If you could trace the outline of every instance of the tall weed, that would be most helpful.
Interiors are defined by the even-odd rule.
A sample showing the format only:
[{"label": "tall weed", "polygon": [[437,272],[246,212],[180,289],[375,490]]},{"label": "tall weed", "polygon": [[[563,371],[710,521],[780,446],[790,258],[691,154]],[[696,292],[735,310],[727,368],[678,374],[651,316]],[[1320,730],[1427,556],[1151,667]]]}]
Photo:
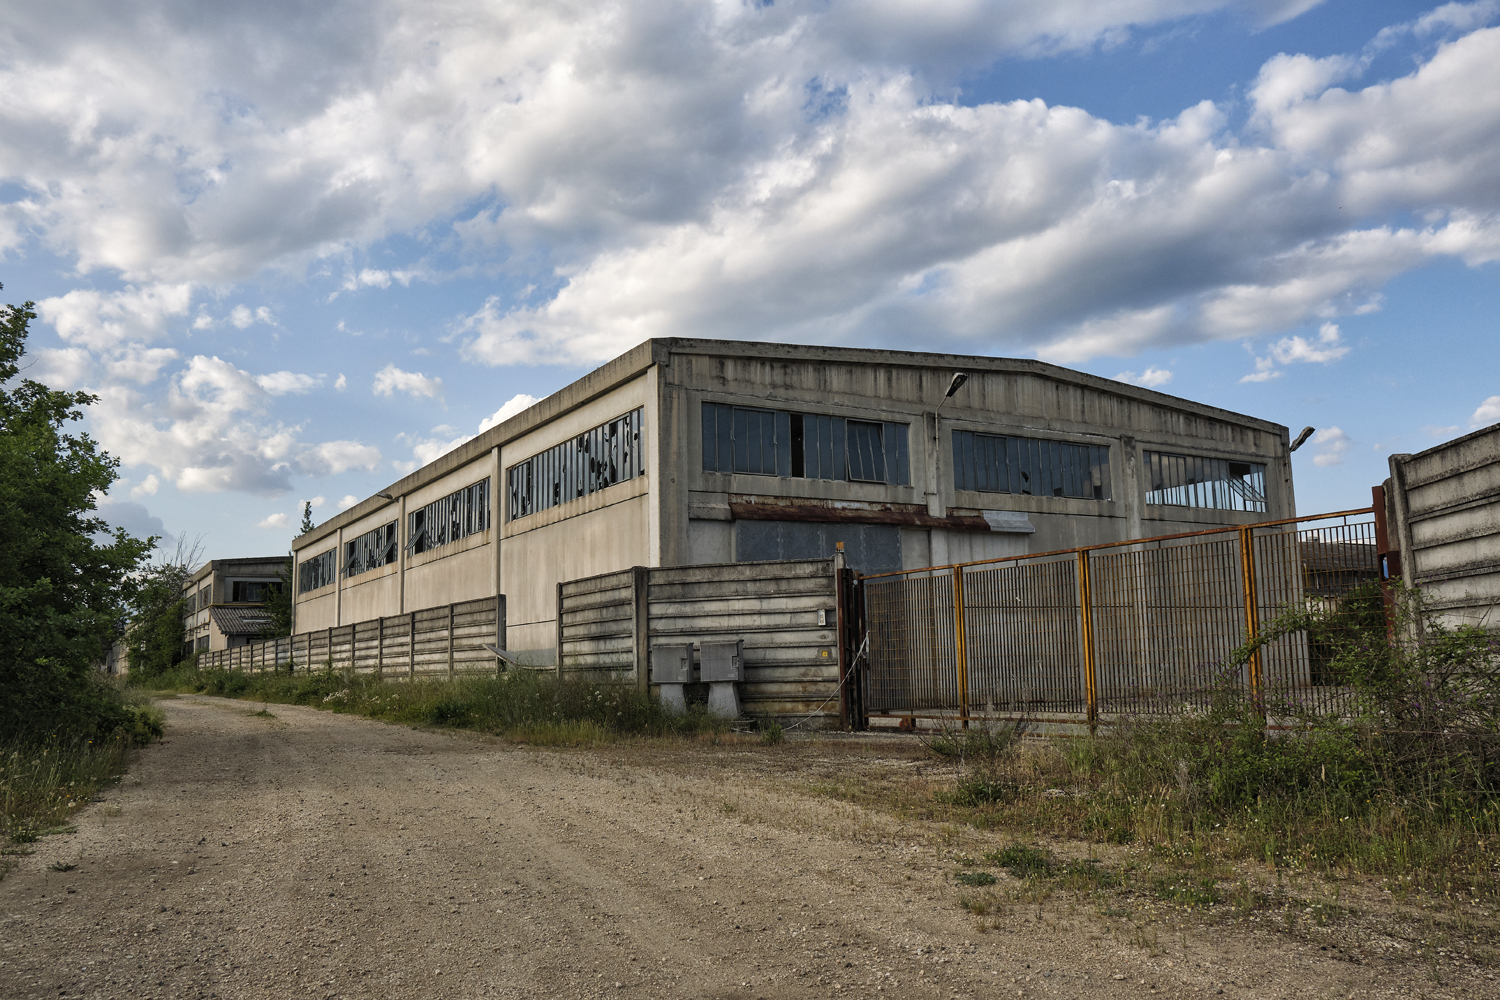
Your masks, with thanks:
[{"label": "tall weed", "polygon": [[300,673],[247,674],[239,671],[201,670],[189,667],[151,679],[160,688],[279,703],[302,704],[399,722],[473,729],[533,742],[594,742],[623,735],[657,736],[727,731],[727,723],[696,706],[677,716],[632,684],[576,678],[558,679],[554,674],[518,669],[501,674],[407,681],[383,681],[367,675],[329,669]]}]

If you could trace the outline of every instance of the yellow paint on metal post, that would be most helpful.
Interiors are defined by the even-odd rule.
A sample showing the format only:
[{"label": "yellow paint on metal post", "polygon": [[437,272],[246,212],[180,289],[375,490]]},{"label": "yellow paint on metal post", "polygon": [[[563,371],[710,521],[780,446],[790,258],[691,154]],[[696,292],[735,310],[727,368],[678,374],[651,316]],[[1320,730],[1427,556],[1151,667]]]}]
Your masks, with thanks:
[{"label": "yellow paint on metal post", "polygon": [[1091,735],[1097,726],[1098,704],[1096,679],[1095,650],[1092,619],[1092,599],[1089,554],[1086,548],[1077,552],[1077,574],[1085,688],[1088,723]]},{"label": "yellow paint on metal post", "polygon": [[[1244,598],[1244,612],[1247,641],[1253,641],[1258,633],[1258,616],[1252,526],[1245,526],[1239,530],[1241,555],[1242,587]],[[1250,655],[1248,663],[1248,682],[1253,703],[1260,714],[1265,715],[1262,694],[1261,651],[1257,647]]]},{"label": "yellow paint on metal post", "polygon": [[969,708],[968,703],[968,688],[963,580],[963,570],[961,566],[955,566],[953,572],[953,591],[955,618],[955,662],[958,686],[960,712],[963,728],[968,729]]}]

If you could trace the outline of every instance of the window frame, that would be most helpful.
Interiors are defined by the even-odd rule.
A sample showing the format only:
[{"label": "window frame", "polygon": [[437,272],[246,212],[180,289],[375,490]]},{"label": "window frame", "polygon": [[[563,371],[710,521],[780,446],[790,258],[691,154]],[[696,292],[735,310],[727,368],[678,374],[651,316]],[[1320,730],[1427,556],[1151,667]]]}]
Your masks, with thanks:
[{"label": "window frame", "polygon": [[[780,410],[706,400],[701,400],[701,472],[713,474],[762,476],[905,487],[911,487],[910,452],[911,423],[816,412]],[[736,417],[741,412],[768,416],[774,460],[766,460],[766,418],[758,424],[758,448],[742,447],[736,431],[749,423]],[[867,461],[852,461],[850,425],[875,429],[873,436],[880,445]],[[878,472],[882,478],[866,478],[864,474]],[[757,451],[757,461],[750,462],[750,451]]]},{"label": "window frame", "polygon": [[1112,442],[1084,442],[1054,438],[1043,438],[958,427],[950,432],[951,482],[956,491],[1106,502],[1113,501]]}]

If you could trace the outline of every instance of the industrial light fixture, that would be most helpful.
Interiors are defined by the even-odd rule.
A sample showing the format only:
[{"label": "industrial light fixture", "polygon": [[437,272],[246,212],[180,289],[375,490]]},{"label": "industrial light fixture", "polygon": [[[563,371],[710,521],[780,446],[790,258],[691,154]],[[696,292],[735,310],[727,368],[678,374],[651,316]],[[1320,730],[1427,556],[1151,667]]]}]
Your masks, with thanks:
[{"label": "industrial light fixture", "polygon": [[963,372],[955,372],[945,393],[945,398],[951,398],[957,390],[965,384],[969,377],[967,373]]},{"label": "industrial light fixture", "polygon": [[1315,428],[1311,426],[1306,426],[1292,443],[1289,448],[1289,452],[1294,452],[1305,443],[1308,438],[1314,433]]},{"label": "industrial light fixture", "polygon": [[394,499],[393,495],[389,492],[379,492],[374,496],[381,498],[389,500],[393,500]]}]

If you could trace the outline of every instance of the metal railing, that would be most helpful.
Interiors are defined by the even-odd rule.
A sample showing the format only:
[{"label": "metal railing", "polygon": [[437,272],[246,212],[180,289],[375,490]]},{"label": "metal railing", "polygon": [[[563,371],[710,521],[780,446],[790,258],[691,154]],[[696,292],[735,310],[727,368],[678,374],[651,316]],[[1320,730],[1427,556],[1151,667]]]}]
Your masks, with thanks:
[{"label": "metal railing", "polygon": [[1236,677],[1225,677],[1231,654],[1283,609],[1318,602],[1333,607],[1362,584],[1380,579],[1373,507],[1332,513],[861,577],[870,644],[865,688],[866,710],[873,715],[987,717],[1026,715],[1094,725],[1105,717],[1153,710],[1167,703],[1202,702],[1225,681],[1238,682],[1257,700],[1272,692],[1331,709],[1345,694],[1329,671],[1327,647],[1303,633],[1283,636],[1250,655]]}]

